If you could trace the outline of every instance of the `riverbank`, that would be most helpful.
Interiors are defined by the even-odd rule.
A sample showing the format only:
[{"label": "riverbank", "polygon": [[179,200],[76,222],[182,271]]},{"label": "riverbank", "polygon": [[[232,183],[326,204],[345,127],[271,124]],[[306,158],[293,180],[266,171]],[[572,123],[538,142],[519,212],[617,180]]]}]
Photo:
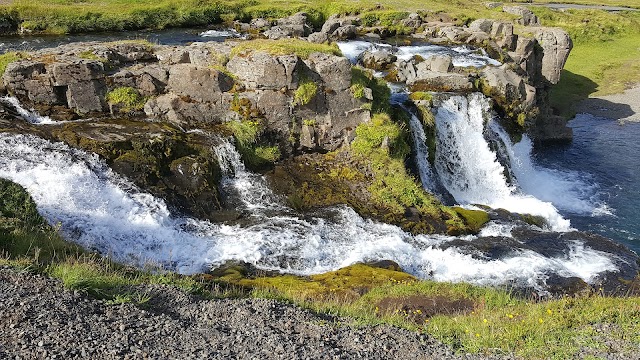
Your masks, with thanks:
[{"label": "riverbank", "polygon": [[576,110],[579,113],[587,113],[599,117],[613,119],[617,120],[621,123],[630,122],[640,122],[640,85],[638,85],[621,93],[610,95],[594,96],[580,102]]}]

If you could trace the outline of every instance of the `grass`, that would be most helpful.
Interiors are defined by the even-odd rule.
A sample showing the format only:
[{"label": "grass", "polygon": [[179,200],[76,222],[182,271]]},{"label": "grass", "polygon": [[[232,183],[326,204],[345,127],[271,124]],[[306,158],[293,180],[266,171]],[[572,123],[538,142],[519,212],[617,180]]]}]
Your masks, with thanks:
[{"label": "grass", "polygon": [[11,63],[19,60],[25,57],[25,54],[20,52],[6,52],[8,53],[1,54],[0,57],[0,77],[5,73],[7,66]]},{"label": "grass", "polygon": [[311,102],[311,101],[316,95],[318,89],[316,84],[313,80],[309,79],[303,79],[298,86],[294,93],[294,105],[298,105],[303,106]]},{"label": "grass", "polygon": [[336,55],[342,55],[337,45],[318,44],[310,43],[306,41],[298,39],[282,39],[278,40],[256,39],[257,40],[244,41],[240,43],[232,49],[231,57],[235,56],[246,55],[252,52],[265,52],[272,55],[289,55],[294,54],[304,59],[308,58],[313,53],[318,52]]},{"label": "grass", "polygon": [[138,111],[143,109],[146,102],[147,98],[141,96],[137,90],[131,87],[118,87],[107,93],[106,98],[107,102],[111,105],[117,105],[121,107],[120,112]]}]

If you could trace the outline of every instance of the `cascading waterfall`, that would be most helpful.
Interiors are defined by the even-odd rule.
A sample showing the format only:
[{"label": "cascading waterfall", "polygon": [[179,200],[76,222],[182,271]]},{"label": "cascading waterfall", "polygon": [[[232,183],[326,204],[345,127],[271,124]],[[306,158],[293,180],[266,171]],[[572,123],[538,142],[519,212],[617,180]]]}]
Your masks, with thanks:
[{"label": "cascading waterfall", "polygon": [[17,111],[20,116],[29,122],[33,124],[50,124],[55,122],[52,119],[46,116],[42,116],[38,114],[32,110],[31,111],[24,108],[17,98],[10,96],[1,97],[0,100],[9,104]]},{"label": "cascading waterfall", "polygon": [[437,139],[435,167],[441,182],[453,197],[461,204],[482,204],[497,208],[503,208],[512,212],[527,213],[544,217],[553,231],[566,231],[570,229],[570,222],[563,218],[550,202],[545,202],[524,193],[514,186],[509,184],[504,174],[505,169],[498,161],[496,155],[491,149],[483,134],[485,130],[485,123],[490,121],[489,101],[481,94],[476,93],[468,96],[452,96],[441,103],[436,114]]},{"label": "cascading waterfall", "polygon": [[534,164],[532,155],[533,145],[532,140],[524,134],[520,142],[513,144],[505,130],[492,120],[489,124],[489,129],[498,135],[504,145],[510,164],[510,168],[514,175],[518,186],[525,192],[543,201],[551,202],[559,209],[573,213],[584,214],[601,214],[607,209],[606,205],[599,200],[597,194],[597,186],[593,180],[589,179],[587,175],[581,173],[542,168]]},{"label": "cascading waterfall", "polygon": [[[313,274],[336,269],[361,261],[388,259],[396,261],[407,271],[419,277],[445,281],[462,281],[491,285],[514,283],[543,289],[544,279],[551,272],[564,276],[577,276],[591,282],[602,271],[615,271],[616,267],[607,255],[576,243],[571,245],[571,251],[557,258],[549,258],[529,250],[523,250],[495,259],[478,258],[451,247],[440,247],[452,241],[461,239],[447,236],[413,236],[394,226],[363,219],[350,208],[343,206],[326,210],[321,216],[296,217],[291,210],[277,214],[247,207],[251,213],[250,222],[240,225],[213,224],[206,221],[172,216],[163,201],[142,192],[114,173],[96,156],[33,136],[8,134],[0,134],[0,175],[24,186],[32,196],[40,212],[50,223],[59,224],[66,237],[90,249],[95,249],[120,261],[140,266],[154,264],[183,273],[194,273],[230,260],[247,261],[265,269],[279,270],[297,274]],[[241,189],[241,197],[266,202],[262,196],[264,179],[257,175],[249,180],[241,178],[247,173],[229,142],[224,142],[217,148],[221,163],[229,164],[228,189]],[[468,236],[461,240],[471,241],[475,237]]]},{"label": "cascading waterfall", "polygon": [[433,172],[429,163],[429,150],[426,141],[426,135],[421,121],[414,112],[407,108],[404,109],[410,114],[410,119],[409,121],[412,138],[415,145],[416,161],[421,182],[425,190],[430,192],[436,194],[436,190]]}]

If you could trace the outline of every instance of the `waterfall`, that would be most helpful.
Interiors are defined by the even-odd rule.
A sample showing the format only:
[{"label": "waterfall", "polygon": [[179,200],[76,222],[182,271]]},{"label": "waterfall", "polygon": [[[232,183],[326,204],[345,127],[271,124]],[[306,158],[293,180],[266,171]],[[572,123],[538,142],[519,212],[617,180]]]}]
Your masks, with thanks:
[{"label": "waterfall", "polygon": [[[340,206],[304,216],[296,215],[291,210],[278,212],[256,210],[240,225],[216,224],[192,218],[184,218],[170,213],[163,201],[143,192],[113,172],[95,155],[29,135],[0,134],[0,177],[7,178],[24,186],[36,202],[39,211],[51,224],[60,224],[61,230],[68,239],[112,257],[118,261],[139,266],[154,264],[186,274],[202,271],[230,260],[246,261],[264,269],[307,275],[330,271],[361,261],[387,259],[395,261],[407,271],[419,277],[445,281],[464,281],[483,285],[518,284],[544,289],[544,282],[549,273],[579,277],[591,282],[600,272],[616,270],[615,262],[604,253],[576,244],[568,244],[566,254],[550,258],[525,248],[496,258],[477,257],[447,244],[460,238],[438,235],[411,235],[394,226],[364,219],[347,206]],[[262,201],[264,179],[245,170],[230,142],[222,142],[216,149],[227,175],[231,189],[242,188],[244,192],[239,196],[249,204]],[[252,175],[245,183],[242,175]],[[474,240],[470,235],[461,240]]]},{"label": "waterfall", "polygon": [[533,164],[533,141],[525,134],[519,143],[513,144],[505,130],[495,122],[489,122],[489,129],[498,135],[505,148],[510,164],[510,168],[520,189],[528,194],[532,195],[541,200],[551,202],[561,210],[579,214],[591,214],[607,207],[598,198],[597,185],[587,174],[553,169],[542,168]]},{"label": "waterfall", "polygon": [[415,145],[416,161],[421,182],[425,190],[437,195],[434,179],[434,175],[429,162],[429,148],[428,150],[426,135],[421,121],[415,113],[415,112],[410,109],[403,107],[408,114],[410,114],[410,121],[409,121],[412,138]]},{"label": "waterfall", "polygon": [[452,96],[441,103],[436,114],[437,139],[436,162],[435,166],[440,180],[450,194],[461,204],[482,204],[497,208],[502,208],[512,212],[533,214],[544,217],[553,231],[566,231],[570,229],[570,222],[562,217],[552,203],[543,201],[523,192],[514,185],[509,184],[505,176],[505,169],[499,162],[484,136],[485,122],[491,122],[489,101],[482,95],[477,93],[467,96]]},{"label": "waterfall", "polygon": [[20,116],[29,122],[33,124],[50,124],[55,122],[51,118],[37,114],[35,111],[24,108],[17,98],[10,96],[3,96],[0,100],[9,104],[17,111]]},{"label": "waterfall", "polygon": [[221,183],[223,191],[237,201],[232,201],[235,205],[242,204],[245,209],[250,210],[270,209],[275,210],[285,210],[284,206],[280,205],[277,198],[269,188],[265,180],[262,176],[247,171],[239,153],[236,148],[229,139],[218,139],[219,144],[213,148],[218,160],[219,164],[223,173],[223,178]]}]

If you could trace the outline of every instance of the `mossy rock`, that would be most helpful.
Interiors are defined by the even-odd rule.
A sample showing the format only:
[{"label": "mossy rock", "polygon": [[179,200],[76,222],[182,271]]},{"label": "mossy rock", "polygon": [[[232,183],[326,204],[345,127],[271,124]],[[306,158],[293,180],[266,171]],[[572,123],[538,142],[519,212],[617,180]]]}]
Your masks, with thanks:
[{"label": "mossy rock", "polygon": [[243,263],[231,263],[214,270],[210,273],[216,281],[249,289],[265,289],[272,290],[298,298],[324,299],[338,297],[352,297],[356,298],[368,292],[371,288],[391,283],[409,283],[418,280],[414,277],[391,266],[391,269],[358,263],[334,271],[306,277],[284,274],[285,275],[265,272],[261,272],[251,265]]},{"label": "mossy rock", "polygon": [[479,232],[482,227],[488,222],[490,221],[490,217],[488,213],[484,211],[478,210],[472,210],[459,207],[452,207],[452,209],[463,218],[465,222],[468,226],[471,231],[475,233]]}]

